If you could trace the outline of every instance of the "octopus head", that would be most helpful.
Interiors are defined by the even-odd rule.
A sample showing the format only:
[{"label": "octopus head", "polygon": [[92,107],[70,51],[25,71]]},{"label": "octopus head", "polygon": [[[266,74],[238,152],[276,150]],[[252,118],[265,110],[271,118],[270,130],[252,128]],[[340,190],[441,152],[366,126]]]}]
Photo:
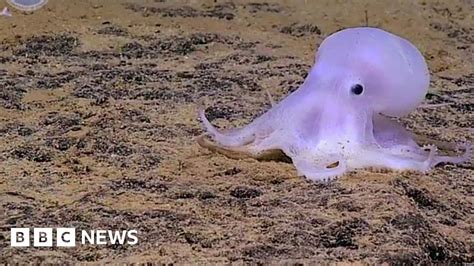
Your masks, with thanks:
[{"label": "octopus head", "polygon": [[340,31],[333,34],[324,40],[320,46],[316,55],[316,62],[310,74],[315,79],[322,79],[331,82],[331,86],[317,86],[321,90],[331,90],[331,95],[343,99],[345,104],[368,108],[374,112],[396,117],[404,115],[414,110],[423,100],[428,90],[430,77],[428,68],[423,56],[417,48],[408,41],[393,34],[379,29],[363,27],[365,28],[353,28]]}]

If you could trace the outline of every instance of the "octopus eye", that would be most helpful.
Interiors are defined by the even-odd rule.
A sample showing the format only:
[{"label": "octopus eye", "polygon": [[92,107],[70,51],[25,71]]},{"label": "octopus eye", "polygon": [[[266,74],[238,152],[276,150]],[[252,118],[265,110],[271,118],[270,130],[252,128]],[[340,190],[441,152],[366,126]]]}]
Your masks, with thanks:
[{"label": "octopus eye", "polygon": [[360,95],[362,94],[364,89],[362,85],[358,84],[356,84],[351,87],[351,92],[356,95]]}]

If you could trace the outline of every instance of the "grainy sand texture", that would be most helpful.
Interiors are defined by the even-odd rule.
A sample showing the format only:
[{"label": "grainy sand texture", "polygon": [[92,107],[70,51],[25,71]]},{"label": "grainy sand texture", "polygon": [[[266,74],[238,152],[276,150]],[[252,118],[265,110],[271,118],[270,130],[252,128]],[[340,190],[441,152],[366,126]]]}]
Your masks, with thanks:
[{"label": "grainy sand texture", "polygon": [[[242,126],[270,108],[266,89],[279,101],[300,85],[314,61],[315,50],[325,37],[342,28],[367,25],[382,28],[408,39],[426,56],[433,78],[425,103],[447,104],[433,109],[418,109],[400,121],[413,132],[433,140],[457,142],[473,141],[474,75],[473,0],[380,0],[211,1],[133,0],[49,0],[47,5],[30,14],[11,9],[13,16],[0,18],[0,262],[56,263],[61,262],[158,262],[179,264],[360,262],[365,263],[450,263],[473,262],[474,167],[472,161],[459,165],[440,165],[427,174],[361,171],[348,174],[330,183],[312,183],[299,176],[291,163],[248,159],[234,160],[200,147],[194,139],[203,132],[197,117],[198,102],[205,102],[210,120],[221,129]],[[135,245],[78,245],[73,248],[10,248],[11,227],[75,227],[77,231],[99,229],[138,230],[139,243]]]}]

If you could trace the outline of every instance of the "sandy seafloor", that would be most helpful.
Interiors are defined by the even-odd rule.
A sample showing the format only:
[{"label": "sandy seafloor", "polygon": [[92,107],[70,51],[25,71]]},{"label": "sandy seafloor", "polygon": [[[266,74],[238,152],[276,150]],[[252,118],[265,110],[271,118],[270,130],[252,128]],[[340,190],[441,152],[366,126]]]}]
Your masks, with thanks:
[{"label": "sandy seafloor", "polygon": [[[131,0],[69,1],[50,0],[47,6],[31,14],[14,11],[11,18],[0,17],[0,262],[134,262],[157,261],[167,263],[355,262],[436,263],[473,262],[473,204],[474,170],[472,161],[461,165],[441,165],[427,174],[357,171],[326,184],[309,182],[298,176],[292,164],[275,161],[263,162],[252,159],[234,160],[199,147],[193,139],[203,132],[196,115],[198,102],[205,100],[209,118],[222,129],[243,125],[270,108],[265,89],[280,100],[301,84],[314,59],[315,50],[325,36],[341,28],[366,25],[365,10],[370,26],[380,27],[407,38],[419,48],[427,59],[432,75],[432,81],[426,103],[448,103],[435,109],[419,109],[400,121],[414,133],[443,141],[472,141],[474,71],[473,54],[474,3],[470,0],[356,1],[311,0],[303,1],[135,1]],[[74,227],[78,230],[105,229],[138,229],[138,245],[79,245],[74,248],[12,248],[9,243],[11,227]]]}]

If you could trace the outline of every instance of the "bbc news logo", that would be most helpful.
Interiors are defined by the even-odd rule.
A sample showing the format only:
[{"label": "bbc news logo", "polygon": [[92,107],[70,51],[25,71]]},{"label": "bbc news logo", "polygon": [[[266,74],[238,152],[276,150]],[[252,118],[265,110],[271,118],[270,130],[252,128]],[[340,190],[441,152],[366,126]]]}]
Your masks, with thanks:
[{"label": "bbc news logo", "polygon": [[[29,247],[31,244],[31,237],[33,247],[52,247],[55,241],[55,246],[62,247],[72,247],[76,246],[76,228],[56,228],[56,231],[51,228],[33,228],[33,235],[30,234],[30,228],[11,228],[11,241],[10,243],[12,247]],[[80,242],[83,246],[87,244],[98,245],[114,244],[123,245],[127,244],[130,245],[134,245],[138,243],[137,230],[123,230],[119,231],[115,230],[81,230],[80,237]],[[55,237],[52,231],[56,232]]]}]

